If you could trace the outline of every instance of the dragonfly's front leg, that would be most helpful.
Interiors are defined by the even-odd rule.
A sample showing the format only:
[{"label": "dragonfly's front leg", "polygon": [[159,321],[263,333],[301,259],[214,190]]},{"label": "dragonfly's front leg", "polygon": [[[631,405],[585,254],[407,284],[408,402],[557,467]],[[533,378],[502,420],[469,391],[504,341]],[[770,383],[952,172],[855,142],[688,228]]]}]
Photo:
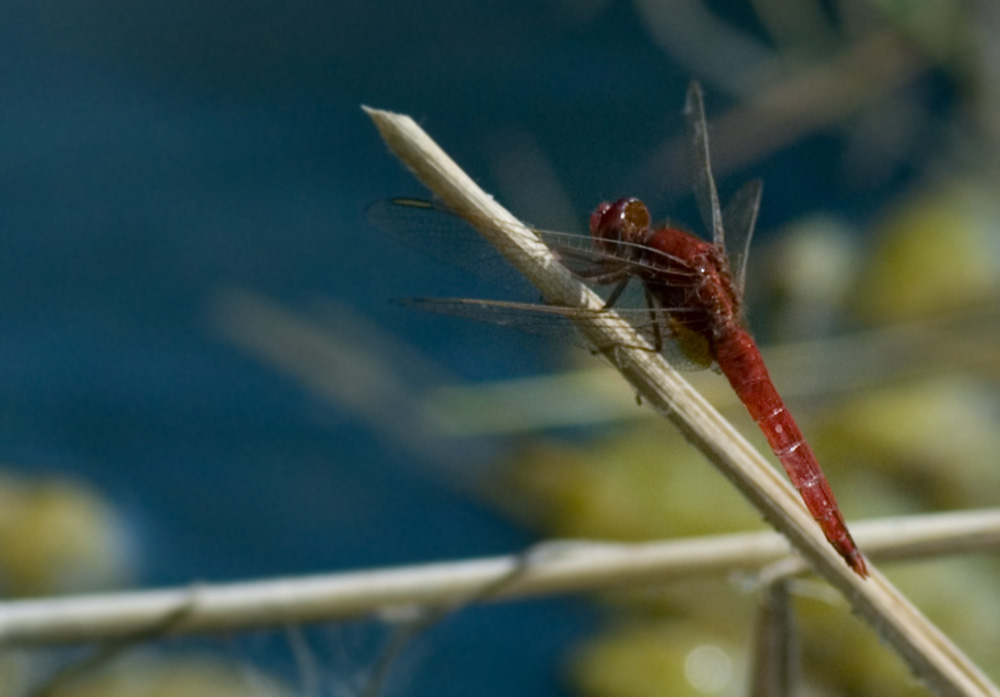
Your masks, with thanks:
[{"label": "dragonfly's front leg", "polygon": [[661,353],[664,347],[662,332],[655,302],[648,286],[644,284],[643,286],[645,299],[649,313],[652,327],[654,342],[654,348],[656,353]]},{"label": "dragonfly's front leg", "polygon": [[612,308],[619,298],[631,279],[631,276],[627,276],[621,280],[612,291],[608,298],[604,303],[603,310],[608,310]]}]

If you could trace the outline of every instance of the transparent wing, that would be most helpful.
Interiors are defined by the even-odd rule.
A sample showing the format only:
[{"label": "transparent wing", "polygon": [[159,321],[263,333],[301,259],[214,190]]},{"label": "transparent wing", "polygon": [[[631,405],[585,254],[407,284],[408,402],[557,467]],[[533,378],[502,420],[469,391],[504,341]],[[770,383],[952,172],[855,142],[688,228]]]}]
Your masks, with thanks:
[{"label": "transparent wing", "polygon": [[412,249],[450,265],[470,272],[485,279],[498,282],[505,287],[524,285],[525,281],[518,281],[518,275],[496,248],[491,245],[472,227],[451,210],[440,204],[424,200],[407,198],[394,198],[378,201],[369,205],[365,212],[365,220],[376,229],[393,237]]},{"label": "transparent wing", "polygon": [[692,173],[695,196],[703,222],[712,233],[712,238],[717,247],[725,249],[723,221],[717,190],[711,168],[707,127],[702,92],[698,82],[692,82],[688,90],[685,105],[685,111],[688,133],[689,166]]},{"label": "transparent wing", "polygon": [[723,212],[722,216],[727,238],[727,253],[731,270],[739,297],[743,298],[746,275],[746,265],[750,246],[759,211],[762,192],[762,181],[752,180],[744,185],[731,199]]},{"label": "transparent wing", "polygon": [[[604,310],[595,310],[530,303],[468,298],[411,298],[398,301],[403,306],[497,325],[529,333],[566,340],[588,349],[595,348],[575,330],[573,321],[585,320],[591,322],[613,321],[610,313]],[[650,348],[661,342],[661,349],[673,367],[684,370],[700,370],[712,366],[712,358],[700,347],[690,345],[695,338],[682,329],[675,320],[678,310],[665,308],[631,308],[614,309],[617,316],[629,322],[646,343],[632,348]],[[596,346],[600,351],[614,346]]]},{"label": "transparent wing", "polygon": [[[497,282],[508,288],[522,286],[526,283],[497,250],[463,218],[443,204],[417,199],[397,198],[375,202],[366,209],[365,216],[367,222],[408,246],[450,265],[467,270],[482,278]],[[653,271],[677,260],[644,247],[642,254],[633,253],[632,248],[640,246],[635,244],[607,241],[600,250],[596,249],[590,236],[535,229],[535,233],[574,274],[583,280],[599,277],[609,269],[627,264],[632,273],[639,274],[646,269]],[[679,282],[684,283],[683,274],[673,274]],[[691,284],[696,280],[693,273],[690,277]]]},{"label": "transparent wing", "polygon": [[[652,307],[640,279],[647,273],[662,275],[663,268],[671,268],[670,281],[680,287],[699,282],[697,273],[684,274],[685,263],[645,246],[604,240],[598,250],[589,236],[549,231],[533,230],[561,262],[582,280],[604,285],[595,289],[607,299],[609,288],[630,275],[633,279],[614,303],[614,310],[635,327],[651,346],[661,346],[671,363],[677,367],[704,368],[712,363],[703,348],[693,344],[691,332],[678,331],[677,317],[691,308]],[[481,277],[500,282],[511,289],[524,289],[527,284],[494,247],[460,216],[441,204],[415,199],[400,198],[377,202],[368,207],[365,216],[369,223],[409,246],[451,265],[471,271]],[[401,304],[421,309],[505,326],[532,333],[569,338],[575,343],[590,347],[575,330],[572,320],[583,318],[594,322],[610,316],[602,311],[519,302],[457,298],[404,299]]]}]

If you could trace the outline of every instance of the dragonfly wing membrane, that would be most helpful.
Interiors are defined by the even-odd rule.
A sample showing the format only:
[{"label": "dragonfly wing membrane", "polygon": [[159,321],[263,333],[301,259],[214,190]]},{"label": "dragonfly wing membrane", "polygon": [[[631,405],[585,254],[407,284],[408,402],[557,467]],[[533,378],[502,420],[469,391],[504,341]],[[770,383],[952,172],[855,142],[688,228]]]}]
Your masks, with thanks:
[{"label": "dragonfly wing membrane", "polygon": [[739,296],[742,298],[745,289],[746,265],[750,246],[760,207],[763,186],[761,180],[757,179],[749,181],[733,196],[723,212],[723,221],[727,236],[727,254],[729,259],[730,267]]},{"label": "dragonfly wing membrane", "polygon": [[[467,221],[457,213],[441,203],[413,198],[392,198],[373,203],[365,210],[365,220],[375,228],[388,234],[412,249],[525,297],[528,292],[533,293],[533,287],[505,256]],[[566,246],[590,244],[589,238],[565,233],[547,233],[549,245],[555,237]]]},{"label": "dragonfly wing membrane", "polygon": [[377,229],[390,235],[409,247],[449,265],[481,274],[485,260],[498,264],[505,263],[499,252],[491,245],[470,225],[447,207],[430,201],[407,198],[394,198],[374,202],[365,211],[365,220]]},{"label": "dragonfly wing membrane", "polygon": [[696,201],[704,223],[712,232],[714,242],[719,248],[724,248],[724,234],[721,210],[717,190],[711,168],[707,127],[702,92],[698,82],[693,82],[689,88],[685,105],[685,113],[688,131],[689,166],[692,173]]},{"label": "dragonfly wing membrane", "polygon": [[702,370],[711,366],[712,361],[697,344],[694,336],[686,335],[679,344],[675,333],[680,325],[671,319],[670,311],[660,307],[617,309],[613,312],[602,310],[473,298],[409,298],[395,301],[401,305],[427,311],[496,325],[528,333],[568,340],[585,348],[603,350],[614,346],[594,346],[576,330],[573,321],[602,322],[616,322],[623,319],[631,324],[647,344],[617,345],[622,347],[654,350],[658,339],[664,340],[662,348],[675,368],[683,370]]}]

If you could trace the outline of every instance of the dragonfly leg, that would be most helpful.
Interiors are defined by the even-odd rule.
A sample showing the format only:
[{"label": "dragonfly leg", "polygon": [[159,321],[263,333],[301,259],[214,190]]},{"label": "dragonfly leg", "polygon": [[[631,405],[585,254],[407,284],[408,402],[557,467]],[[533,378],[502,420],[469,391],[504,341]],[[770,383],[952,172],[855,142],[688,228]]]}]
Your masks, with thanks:
[{"label": "dragonfly leg", "polygon": [[647,306],[649,311],[650,319],[653,329],[654,346],[655,352],[660,353],[663,349],[663,338],[659,320],[656,311],[655,302],[648,287],[644,283],[644,293]]},{"label": "dragonfly leg", "polygon": [[612,308],[619,298],[631,279],[631,275],[620,280],[609,296],[602,309],[607,310]]},{"label": "dragonfly leg", "polygon": [[[648,308],[653,329],[653,340],[654,346],[652,352],[659,353],[662,351],[664,346],[662,329],[658,320],[655,301],[648,288],[644,286],[645,299]],[[609,310],[618,299],[630,280],[630,276],[619,281],[601,311]],[[648,345],[644,345],[621,344],[615,346],[619,348],[627,348],[644,350],[648,351],[651,350]]]}]

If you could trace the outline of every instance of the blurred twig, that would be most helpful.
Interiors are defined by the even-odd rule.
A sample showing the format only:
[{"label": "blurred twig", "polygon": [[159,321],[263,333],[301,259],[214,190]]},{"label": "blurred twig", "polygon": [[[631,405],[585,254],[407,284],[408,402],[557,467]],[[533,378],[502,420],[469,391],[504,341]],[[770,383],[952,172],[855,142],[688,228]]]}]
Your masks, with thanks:
[{"label": "blurred twig", "polygon": [[[963,313],[899,324],[834,337],[768,346],[761,350],[773,375],[779,376],[783,397],[790,401],[856,393],[860,389],[961,370],[993,379],[1000,371],[1000,306],[990,306]],[[447,437],[473,438],[492,435],[536,432],[553,428],[649,418],[650,412],[638,409],[632,396],[624,392],[604,367],[555,374],[475,384],[459,383],[436,386],[428,391],[422,401],[426,410],[438,416],[430,433]],[[739,404],[725,380],[702,381],[699,375],[698,385],[718,408]]]},{"label": "blurred twig", "polygon": [[[743,104],[714,119],[712,126],[713,167],[718,175],[733,171],[783,147],[812,132],[839,122],[859,110],[867,103],[915,79],[927,67],[927,61],[913,46],[895,31],[887,29],[875,32],[851,45],[840,54],[814,67],[803,70],[784,80],[771,82]],[[669,140],[653,152],[629,179],[634,182],[660,181],[669,191],[687,191],[684,153],[687,146],[686,136]]]},{"label": "blurred twig", "polygon": [[791,604],[786,579],[781,579],[762,588],[758,600],[758,608],[752,664],[751,697],[782,697],[795,694],[796,646]]},{"label": "blurred twig", "polygon": [[433,385],[449,378],[444,371],[404,347],[395,337],[389,337],[345,307],[326,299],[323,310],[329,317],[326,323],[297,314],[269,299],[247,290],[233,288],[217,292],[211,301],[209,320],[215,332],[244,350],[297,379],[300,383],[360,421],[378,427],[380,434],[406,448],[407,452],[436,460],[447,458],[449,454],[440,443],[423,435],[434,430],[435,416],[417,396],[421,391],[419,381]]},{"label": "blurred twig", "polygon": [[[449,611],[468,603],[667,582],[674,579],[727,574],[737,570],[757,569],[783,560],[782,572],[807,570],[805,565],[790,554],[789,544],[781,535],[768,531],[636,544],[585,542],[552,542],[539,545],[527,554],[378,570],[114,594],[0,602],[0,645],[14,646],[143,639],[165,636],[228,632],[264,627],[284,627],[304,622],[319,622],[377,614],[389,619],[420,620],[429,607]],[[1000,548],[1000,509],[860,521],[852,525],[858,542],[876,559],[930,558],[948,554],[993,551]],[[966,694],[989,694],[985,688]]]}]

